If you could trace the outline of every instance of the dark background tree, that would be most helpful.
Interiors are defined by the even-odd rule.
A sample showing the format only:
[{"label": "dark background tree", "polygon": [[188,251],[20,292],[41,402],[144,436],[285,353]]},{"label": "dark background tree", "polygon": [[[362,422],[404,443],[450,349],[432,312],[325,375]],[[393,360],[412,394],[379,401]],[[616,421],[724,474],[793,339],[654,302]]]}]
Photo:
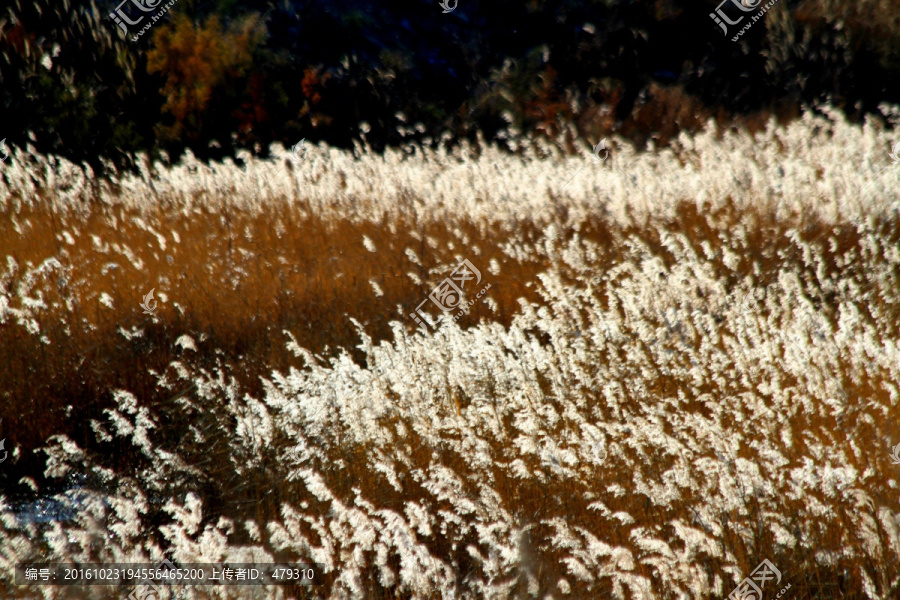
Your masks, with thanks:
[{"label": "dark background tree", "polygon": [[361,138],[360,123],[368,123],[367,141],[377,149],[411,140],[436,139],[449,132],[451,143],[483,132],[489,140],[509,124],[530,133],[555,135],[568,123],[590,138],[617,132],[641,146],[651,139],[661,145],[680,130],[701,128],[711,116],[724,125],[762,123],[771,113],[786,119],[804,107],[830,101],[856,120],[877,112],[880,102],[900,102],[900,0],[867,0],[827,10],[825,0],[780,0],[737,42],[725,36],[709,17],[715,2],[580,0],[514,2],[460,0],[454,12],[444,14],[436,1],[363,3],[356,0],[305,2],[301,0],[178,0],[146,34],[132,41],[144,21],[124,35],[108,15],[117,8],[116,0],[12,0],[0,15],[0,135],[16,146],[31,142],[38,150],[89,164],[102,173],[105,158],[120,166],[132,166],[135,152],[166,153],[174,161],[188,148],[203,159],[218,159],[244,147],[263,155],[272,141],[293,144],[302,137],[346,147]]}]

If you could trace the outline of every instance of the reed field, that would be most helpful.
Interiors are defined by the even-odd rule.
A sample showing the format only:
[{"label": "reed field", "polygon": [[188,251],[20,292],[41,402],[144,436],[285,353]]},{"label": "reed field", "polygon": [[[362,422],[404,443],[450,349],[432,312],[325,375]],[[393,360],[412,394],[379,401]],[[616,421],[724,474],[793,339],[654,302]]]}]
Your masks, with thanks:
[{"label": "reed field", "polygon": [[[556,142],[509,133],[507,150],[481,143],[441,151],[413,144],[379,153],[309,145],[301,155],[273,146],[274,159],[205,164],[190,157],[175,166],[145,163],[142,172],[101,181],[86,167],[17,147],[0,167],[0,433],[10,457],[0,465],[0,571],[8,575],[21,562],[313,562],[328,575],[323,586],[165,587],[162,598],[505,599],[762,599],[732,591],[766,559],[780,574],[762,589],[764,599],[829,599],[900,598],[900,466],[891,454],[900,439],[900,161],[892,159],[893,131],[874,121],[855,126],[827,107],[784,125],[773,122],[755,132],[715,128],[676,137],[665,148],[635,148],[611,136],[603,153],[565,131]],[[421,330],[411,314],[465,260],[479,271],[478,286],[464,288],[470,312]],[[0,598],[125,598],[132,589],[19,585],[0,577]]]}]

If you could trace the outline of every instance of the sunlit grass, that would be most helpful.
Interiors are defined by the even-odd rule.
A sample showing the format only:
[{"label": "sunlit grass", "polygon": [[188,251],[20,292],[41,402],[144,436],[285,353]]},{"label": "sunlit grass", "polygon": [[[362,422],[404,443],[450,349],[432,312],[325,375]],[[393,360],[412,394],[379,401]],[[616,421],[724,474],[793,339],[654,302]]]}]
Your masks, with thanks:
[{"label": "sunlit grass", "polygon": [[[428,153],[353,156],[322,147],[301,164],[253,162],[245,169],[189,165],[124,179],[98,197],[48,178],[47,169],[20,166],[43,158],[19,154],[6,176],[0,238],[0,369],[3,435],[16,450],[2,467],[8,506],[0,536],[0,565],[39,560],[216,562],[227,559],[313,561],[326,565],[335,583],[306,592],[313,598],[723,598],[766,557],[781,570],[788,598],[878,598],[897,594],[900,551],[897,476],[888,448],[899,442],[900,223],[887,133],[811,117],[792,127],[756,134],[700,135],[657,155],[615,146],[605,164],[522,141],[519,155]],[[475,264],[491,291],[459,323],[422,337],[409,314],[463,257]],[[58,492],[76,482],[95,494],[75,520],[56,525],[25,523],[13,517],[25,491]],[[242,597],[242,588],[188,590],[188,597]],[[143,314],[139,302],[152,287],[159,302],[155,316]],[[291,597],[292,591],[257,589],[261,597]],[[53,597],[52,587],[9,591]],[[113,597],[114,591],[90,588],[95,597]]]}]

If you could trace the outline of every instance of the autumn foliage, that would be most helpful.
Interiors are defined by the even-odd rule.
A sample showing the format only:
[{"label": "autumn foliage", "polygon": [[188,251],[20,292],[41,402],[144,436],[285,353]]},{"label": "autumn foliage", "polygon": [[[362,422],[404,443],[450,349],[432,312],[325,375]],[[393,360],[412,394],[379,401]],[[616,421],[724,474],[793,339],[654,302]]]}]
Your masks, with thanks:
[{"label": "autumn foliage", "polygon": [[225,112],[228,106],[223,97],[238,95],[240,90],[247,87],[247,73],[253,63],[253,51],[265,38],[265,29],[256,16],[251,15],[231,24],[227,29],[223,29],[217,16],[211,16],[201,25],[194,24],[182,13],[178,13],[170,26],[154,29],[153,46],[148,52],[147,69],[150,74],[159,73],[165,80],[160,92],[164,98],[162,110],[169,124],[159,126],[160,135],[171,140],[187,139],[197,141],[207,131],[208,120]]}]

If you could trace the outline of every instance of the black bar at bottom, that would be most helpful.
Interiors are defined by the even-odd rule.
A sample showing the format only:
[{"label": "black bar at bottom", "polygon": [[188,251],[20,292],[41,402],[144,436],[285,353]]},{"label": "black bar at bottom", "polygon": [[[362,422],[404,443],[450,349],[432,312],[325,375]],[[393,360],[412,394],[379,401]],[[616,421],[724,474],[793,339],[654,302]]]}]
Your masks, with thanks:
[{"label": "black bar at bottom", "polygon": [[316,563],[188,563],[177,565],[165,560],[164,564],[156,563],[16,563],[15,584],[20,585],[47,585],[56,586],[79,585],[107,585],[118,586],[145,585],[157,587],[167,585],[321,585],[332,582],[333,573],[325,573],[324,565]]}]

